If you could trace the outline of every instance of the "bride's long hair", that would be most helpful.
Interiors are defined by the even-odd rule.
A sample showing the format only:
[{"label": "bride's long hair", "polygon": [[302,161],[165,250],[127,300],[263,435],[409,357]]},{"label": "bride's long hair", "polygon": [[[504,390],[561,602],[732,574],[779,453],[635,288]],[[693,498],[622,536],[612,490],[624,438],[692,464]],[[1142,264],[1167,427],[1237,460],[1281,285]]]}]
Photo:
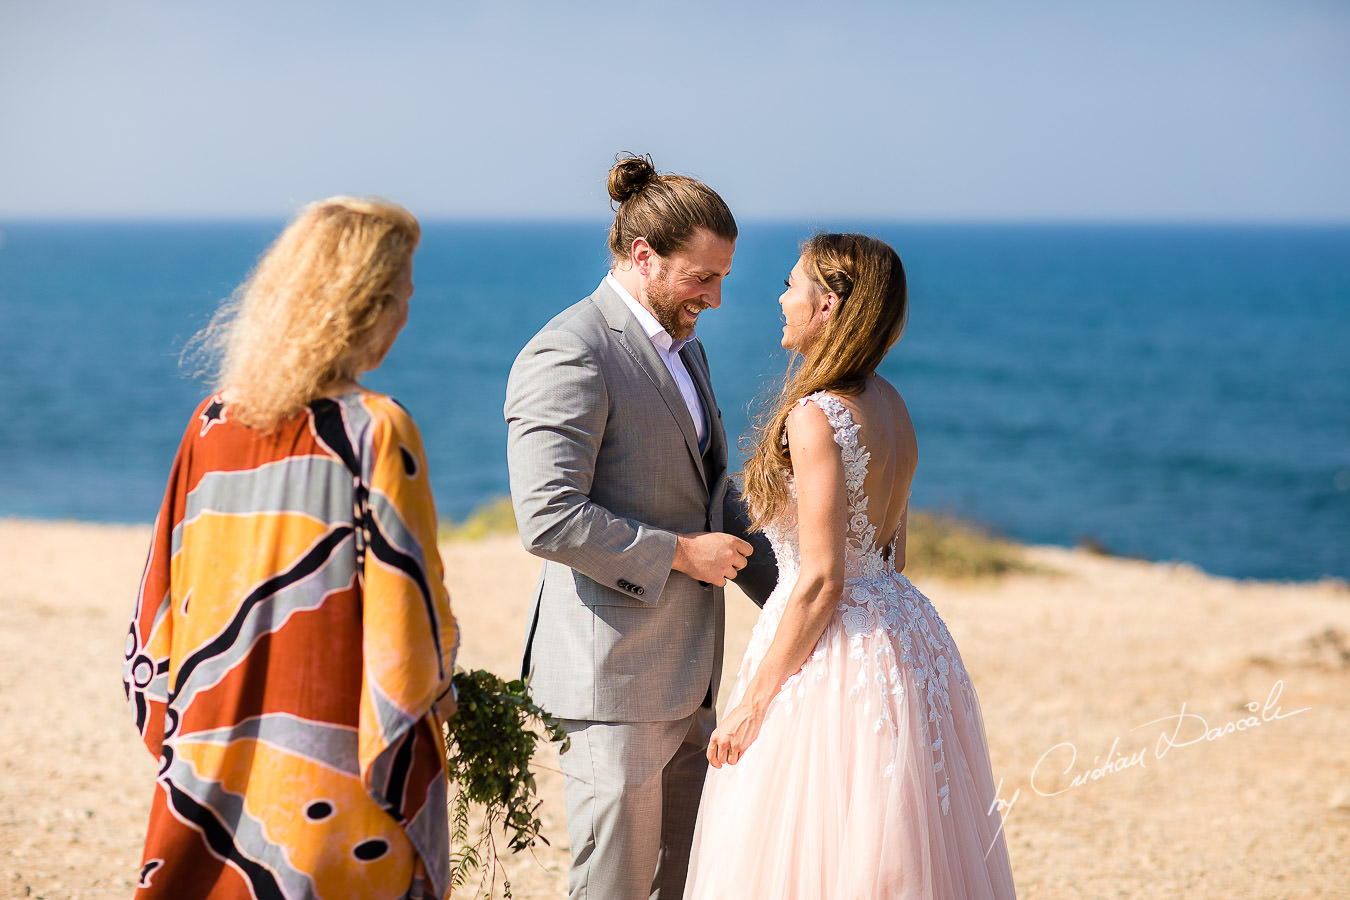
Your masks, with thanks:
[{"label": "bride's long hair", "polygon": [[756,418],[752,447],[743,469],[743,494],[748,503],[754,528],[760,529],[786,511],[790,503],[787,480],[791,467],[790,451],[785,440],[786,419],[798,400],[822,389],[840,395],[857,395],[904,330],[909,312],[905,273],[899,255],[885,242],[862,234],[817,234],[801,246],[802,265],[813,285],[822,292],[833,292],[839,298],[816,339],[804,355],[795,354],[777,396],[763,404]]}]

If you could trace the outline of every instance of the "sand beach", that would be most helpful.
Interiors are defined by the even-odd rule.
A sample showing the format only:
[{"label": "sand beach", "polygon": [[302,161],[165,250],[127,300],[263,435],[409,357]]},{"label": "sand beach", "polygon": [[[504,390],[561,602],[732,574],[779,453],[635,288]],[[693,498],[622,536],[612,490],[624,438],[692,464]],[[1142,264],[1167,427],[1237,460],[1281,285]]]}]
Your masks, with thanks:
[{"label": "sand beach", "polygon": [[[1187,565],[1135,561],[1035,546],[1025,552],[1039,570],[964,583],[913,577],[937,605],[958,643],[981,697],[1016,883],[1022,898],[1132,897],[1350,897],[1350,592],[1342,582],[1288,584],[1238,581],[1209,576]],[[9,569],[0,585],[0,722],[0,898],[96,900],[131,896],[155,768],[132,728],[119,681],[124,635],[148,541],[149,527],[0,520]],[[442,544],[453,605],[463,627],[462,665],[516,673],[527,603],[539,567],[512,535]],[[507,862],[516,898],[563,897],[568,862],[561,785],[551,750],[537,758],[549,848]],[[735,591],[729,598],[728,669],[738,661],[757,610]]]}]

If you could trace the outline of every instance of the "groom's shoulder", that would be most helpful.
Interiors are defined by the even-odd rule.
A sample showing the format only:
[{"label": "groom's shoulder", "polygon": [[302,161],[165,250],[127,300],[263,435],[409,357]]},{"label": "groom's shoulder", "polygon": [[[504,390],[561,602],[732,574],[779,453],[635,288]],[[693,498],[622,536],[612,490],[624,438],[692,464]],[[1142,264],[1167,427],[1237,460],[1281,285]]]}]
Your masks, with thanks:
[{"label": "groom's shoulder", "polygon": [[624,326],[618,314],[627,311],[615,306],[622,301],[607,302],[606,287],[602,284],[594,293],[574,303],[554,316],[536,334],[530,343],[549,342],[560,340],[569,343],[579,343],[594,349],[607,345],[614,340],[616,331],[621,331]]},{"label": "groom's shoulder", "polygon": [[613,342],[617,335],[611,329],[604,312],[596,302],[597,295],[593,294],[574,303],[556,315],[537,331],[521,350],[512,365],[512,380],[527,377],[541,366],[546,368],[588,360],[590,364],[602,370],[606,365],[601,361],[611,359]]},{"label": "groom's shoulder", "polygon": [[606,328],[606,321],[595,301],[595,296],[591,295],[580,300],[558,313],[540,329],[540,334],[555,331],[565,331],[581,336]]}]

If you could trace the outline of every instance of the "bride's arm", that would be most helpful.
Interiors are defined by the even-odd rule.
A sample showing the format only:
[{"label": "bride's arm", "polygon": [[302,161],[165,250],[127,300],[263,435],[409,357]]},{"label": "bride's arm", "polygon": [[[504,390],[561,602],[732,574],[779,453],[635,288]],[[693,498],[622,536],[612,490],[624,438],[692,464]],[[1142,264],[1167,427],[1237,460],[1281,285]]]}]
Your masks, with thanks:
[{"label": "bride's arm", "polygon": [[844,583],[845,537],[848,513],[843,463],[833,430],[824,413],[813,402],[799,405],[788,417],[787,430],[797,496],[798,530],[801,561],[800,572],[770,646],[748,684],[742,700],[725,717],[711,738],[707,756],[714,767],[735,763],[756,738],[768,707],[784,682],[804,665],[836,608]]}]

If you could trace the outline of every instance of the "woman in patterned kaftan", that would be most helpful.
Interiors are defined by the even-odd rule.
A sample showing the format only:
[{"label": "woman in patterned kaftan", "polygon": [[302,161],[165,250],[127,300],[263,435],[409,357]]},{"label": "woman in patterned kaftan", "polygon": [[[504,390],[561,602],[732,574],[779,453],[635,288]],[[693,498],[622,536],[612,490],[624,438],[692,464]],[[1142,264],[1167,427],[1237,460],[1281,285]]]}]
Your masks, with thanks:
[{"label": "woman in patterned kaftan", "polygon": [[745,468],[745,495],[777,554],[780,578],[752,634],[724,719],[709,743],[709,763],[685,894],[687,898],[774,898],[780,900],[875,900],[886,898],[1007,898],[1015,896],[978,701],[952,637],[930,602],[904,575],[906,519],[918,448],[904,401],[875,369],[903,331],[908,306],[900,259],[888,245],[862,235],[819,235],[807,242],[782,294],[783,346],[804,357],[761,424],[757,445]]},{"label": "woman in patterned kaftan", "polygon": [[408,211],[384,201],[335,198],[308,207],[279,237],[240,292],[203,334],[221,358],[217,392],[202,402],[187,424],[171,473],[127,639],[124,681],[135,722],[159,767],[136,896],[140,898],[442,898],[448,894],[448,832],[441,717],[453,713],[452,668],[459,641],[435,541],[436,519],[419,432],[409,415],[391,398],[365,390],[354,379],[380,364],[407,318],[412,258],[421,230]]}]

